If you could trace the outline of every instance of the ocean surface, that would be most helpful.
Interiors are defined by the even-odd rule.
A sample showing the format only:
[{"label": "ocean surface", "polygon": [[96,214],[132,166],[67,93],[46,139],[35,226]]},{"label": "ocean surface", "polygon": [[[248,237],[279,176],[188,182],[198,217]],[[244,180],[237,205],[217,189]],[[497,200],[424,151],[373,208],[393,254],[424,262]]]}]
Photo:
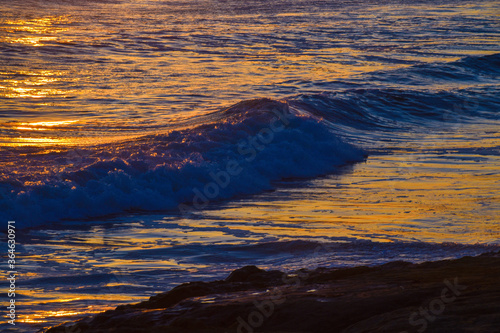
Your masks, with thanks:
[{"label": "ocean surface", "polygon": [[[289,271],[300,268],[373,265],[396,260],[419,262],[472,255],[500,249],[500,5],[499,1],[261,0],[242,1],[72,0],[13,0],[0,2],[0,220],[6,234],[8,221],[16,221],[17,289],[17,332],[33,332],[66,321],[145,299],[182,282],[223,278],[233,269],[250,264]],[[12,329],[2,321],[1,331]],[[0,246],[7,250],[5,234]]]}]

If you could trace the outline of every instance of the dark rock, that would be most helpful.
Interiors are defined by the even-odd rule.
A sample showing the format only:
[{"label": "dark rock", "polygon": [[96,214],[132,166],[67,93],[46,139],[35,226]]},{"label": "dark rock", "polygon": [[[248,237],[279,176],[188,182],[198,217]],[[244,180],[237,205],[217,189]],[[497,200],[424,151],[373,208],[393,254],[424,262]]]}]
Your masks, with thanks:
[{"label": "dark rock", "polygon": [[277,282],[284,277],[284,273],[279,271],[266,271],[255,266],[245,266],[241,268],[234,271],[226,278],[225,282],[241,282],[262,283]]},{"label": "dark rock", "polygon": [[265,271],[255,266],[245,266],[242,268],[238,269],[234,271],[227,277],[225,281],[228,282],[244,282],[248,281],[251,276],[255,276],[256,275],[261,274]]},{"label": "dark rock", "polygon": [[[276,271],[266,271],[253,266],[247,266],[234,271],[223,281],[185,283],[139,304],[124,306],[74,323],[51,328],[46,333],[70,332],[91,333],[132,332],[192,333],[309,332],[340,332],[349,333],[372,332],[453,332],[499,332],[500,316],[498,309],[500,302],[500,256],[498,252],[485,255],[418,264],[399,262],[373,267],[360,267],[340,269],[319,268],[311,271],[301,270],[289,275]],[[203,297],[209,295],[212,302],[203,302]]]}]

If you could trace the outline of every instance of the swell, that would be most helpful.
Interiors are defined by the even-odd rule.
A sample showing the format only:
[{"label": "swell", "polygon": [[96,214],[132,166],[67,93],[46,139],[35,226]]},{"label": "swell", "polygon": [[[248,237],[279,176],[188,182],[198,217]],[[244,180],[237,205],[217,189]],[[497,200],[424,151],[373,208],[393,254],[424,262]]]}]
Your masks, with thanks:
[{"label": "swell", "polygon": [[[500,73],[499,54],[480,57],[469,57],[453,63],[412,67],[373,75],[381,77],[408,76],[413,72],[433,78],[427,68],[476,73],[476,82],[459,89],[420,89],[384,86],[380,80],[366,88],[352,88],[315,94],[303,94],[280,101],[268,99],[247,100],[204,116],[195,117],[181,125],[166,127],[163,133],[107,144],[46,152],[31,148],[10,148],[0,152],[0,219],[19,221],[19,225],[30,226],[69,219],[83,219],[133,211],[202,209],[211,201],[223,200],[260,192],[274,188],[276,182],[288,178],[309,178],[333,172],[346,163],[362,161],[366,155],[364,151],[342,138],[342,132],[331,130],[336,125],[358,129],[369,139],[375,131],[408,131],[416,128],[439,126],[443,124],[499,120],[499,87],[494,80]],[[453,83],[457,80],[456,76],[448,75]]]},{"label": "swell", "polygon": [[401,70],[385,71],[376,72],[370,75],[369,80],[394,83],[405,85],[423,86],[449,82],[458,83],[463,83],[472,82],[477,83],[481,81],[495,83],[500,75],[500,53],[481,56],[468,56],[456,61],[445,63],[438,62],[438,63],[421,64],[412,66]]},{"label": "swell", "polygon": [[289,100],[291,107],[299,109],[328,121],[333,124],[340,124],[355,128],[369,131],[380,130],[409,130],[417,126],[440,126],[444,123],[462,123],[470,121],[499,120],[500,102],[498,98],[500,94],[500,89],[498,85],[488,85],[479,87],[472,87],[465,89],[446,91],[436,91],[384,88],[367,88],[347,89],[340,92],[325,92],[317,94],[303,94]]},{"label": "swell", "polygon": [[30,226],[67,219],[83,219],[130,211],[178,209],[181,203],[181,210],[202,209],[210,201],[226,199],[242,195],[255,193],[274,188],[274,182],[287,178],[312,177],[334,171],[341,165],[363,160],[364,154],[362,150],[342,141],[322,122],[312,117],[291,112],[287,103],[265,99],[257,99],[243,102],[205,117],[202,122],[186,128],[117,143],[76,150],[29,156],[31,167],[19,166],[19,160],[2,170],[3,179],[0,183],[0,218],[18,221],[19,225]]},{"label": "swell", "polygon": [[362,79],[362,83],[354,88],[344,85],[344,89],[313,94],[302,94],[288,100],[290,105],[333,123],[370,131],[386,129],[395,130],[407,130],[419,126],[441,126],[445,123],[460,123],[471,121],[498,120],[500,107],[500,88],[498,81],[500,74],[500,53],[476,57],[466,57],[455,62],[445,63],[422,64],[396,70],[375,72]]}]

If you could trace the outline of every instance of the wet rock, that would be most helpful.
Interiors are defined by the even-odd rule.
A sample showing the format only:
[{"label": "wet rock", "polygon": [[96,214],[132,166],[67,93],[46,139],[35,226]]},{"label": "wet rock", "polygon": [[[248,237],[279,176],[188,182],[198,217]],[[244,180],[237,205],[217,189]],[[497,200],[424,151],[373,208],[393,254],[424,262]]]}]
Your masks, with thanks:
[{"label": "wet rock", "polygon": [[[47,333],[70,332],[86,333],[137,332],[243,333],[280,332],[343,332],[347,333],[370,332],[497,332],[500,325],[500,285],[497,280],[500,275],[500,253],[488,253],[480,256],[418,264],[398,262],[372,267],[365,266],[341,269],[321,268],[313,270],[300,270],[288,275],[278,271],[266,271],[254,266],[247,266],[234,271],[223,281],[185,283],[139,304],[129,305],[72,323],[48,329]],[[208,296],[211,302],[205,301]]]}]

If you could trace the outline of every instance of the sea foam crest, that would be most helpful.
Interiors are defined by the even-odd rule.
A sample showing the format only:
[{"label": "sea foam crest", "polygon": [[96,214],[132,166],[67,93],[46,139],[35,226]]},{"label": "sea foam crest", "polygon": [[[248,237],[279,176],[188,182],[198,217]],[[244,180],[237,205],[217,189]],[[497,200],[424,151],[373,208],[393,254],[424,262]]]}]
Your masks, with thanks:
[{"label": "sea foam crest", "polygon": [[[289,178],[301,178],[312,177],[332,172],[345,163],[364,160],[365,155],[362,150],[339,139],[324,122],[312,116],[291,112],[287,103],[266,99],[258,99],[241,102],[229,108],[216,112],[188,127],[168,132],[86,149],[80,165],[60,163],[64,156],[52,156],[55,165],[52,172],[26,176],[27,171],[19,167],[15,171],[3,170],[4,178],[0,183],[0,218],[4,220],[17,220],[19,225],[30,226],[68,219],[83,219],[130,211],[177,209],[182,204],[181,209],[203,208],[208,201],[227,199],[242,195],[257,193],[274,187],[273,182]],[[19,180],[23,177],[36,181],[25,182]]]}]

